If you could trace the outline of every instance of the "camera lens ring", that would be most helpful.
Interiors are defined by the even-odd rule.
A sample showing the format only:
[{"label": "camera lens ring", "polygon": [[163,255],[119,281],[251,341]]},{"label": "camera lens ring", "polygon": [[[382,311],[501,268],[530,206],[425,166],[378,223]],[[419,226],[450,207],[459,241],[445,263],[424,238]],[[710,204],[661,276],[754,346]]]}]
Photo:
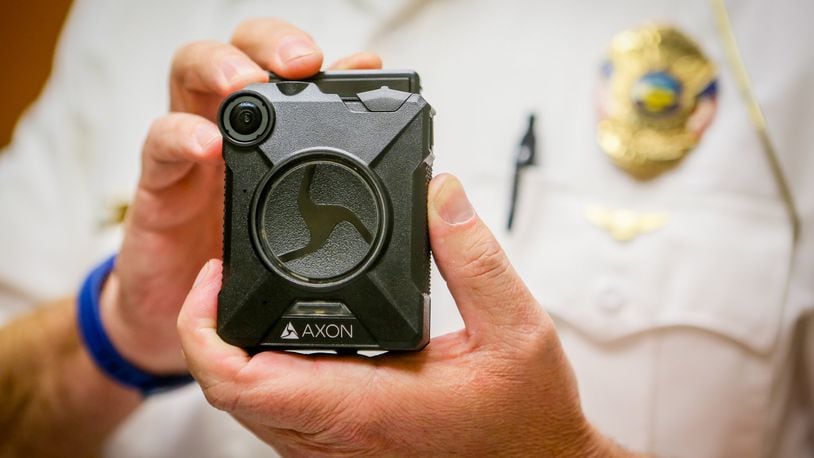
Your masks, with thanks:
[{"label": "camera lens ring", "polygon": [[224,138],[234,144],[241,146],[252,146],[264,141],[271,129],[275,121],[274,111],[270,103],[258,94],[251,92],[245,92],[234,95],[223,104],[219,114],[219,123]]}]

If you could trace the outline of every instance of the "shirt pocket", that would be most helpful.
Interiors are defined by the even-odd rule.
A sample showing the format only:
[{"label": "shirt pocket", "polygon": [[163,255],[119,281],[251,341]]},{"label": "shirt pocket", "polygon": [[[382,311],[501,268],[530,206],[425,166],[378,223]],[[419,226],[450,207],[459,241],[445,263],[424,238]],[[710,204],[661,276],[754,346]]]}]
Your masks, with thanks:
[{"label": "shirt pocket", "polygon": [[[515,265],[547,312],[598,342],[607,342],[668,327],[686,326],[705,330],[735,342],[758,354],[769,354],[778,339],[790,263],[792,240],[787,215],[781,201],[731,193],[682,194],[666,196],[644,195],[632,202],[616,201],[606,195],[592,195],[553,179],[537,170],[525,175],[516,227],[507,245]],[[596,206],[607,209],[628,208],[638,215],[658,213],[664,217],[664,224],[623,243],[613,239],[608,231],[590,222],[585,213]]]}]

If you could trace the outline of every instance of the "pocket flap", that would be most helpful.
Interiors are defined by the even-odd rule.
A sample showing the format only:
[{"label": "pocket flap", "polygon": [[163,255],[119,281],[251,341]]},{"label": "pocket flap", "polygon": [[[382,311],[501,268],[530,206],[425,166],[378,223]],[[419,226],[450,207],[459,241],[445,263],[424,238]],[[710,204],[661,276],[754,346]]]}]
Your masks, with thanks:
[{"label": "pocket flap", "polygon": [[598,341],[609,341],[664,328],[685,326],[704,330],[732,340],[758,353],[768,353],[777,340],[785,297],[792,246],[791,235],[785,210],[779,201],[734,194],[685,195],[677,197],[649,196],[637,201],[634,213],[658,212],[666,217],[663,225],[626,242],[616,241],[607,231],[590,222],[585,213],[591,206],[602,205],[614,208],[605,196],[584,194],[534,172],[526,180],[520,204],[516,230],[509,243],[512,260],[541,303],[551,315]]}]

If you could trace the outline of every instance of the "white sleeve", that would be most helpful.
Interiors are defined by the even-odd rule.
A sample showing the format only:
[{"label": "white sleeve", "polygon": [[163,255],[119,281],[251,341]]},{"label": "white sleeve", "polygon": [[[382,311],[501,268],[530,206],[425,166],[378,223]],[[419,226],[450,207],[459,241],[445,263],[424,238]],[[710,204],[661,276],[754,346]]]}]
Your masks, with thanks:
[{"label": "white sleeve", "polygon": [[0,212],[3,222],[0,226],[0,323],[38,303],[71,294],[76,290],[83,273],[100,254],[94,249],[101,217],[91,212],[90,198],[93,181],[90,172],[89,147],[90,135],[83,109],[79,104],[87,94],[88,87],[96,83],[92,74],[99,67],[94,67],[83,50],[82,23],[88,20],[87,2],[78,1],[73,9],[61,38],[53,72],[41,96],[27,111],[16,127],[11,144],[0,152]]}]

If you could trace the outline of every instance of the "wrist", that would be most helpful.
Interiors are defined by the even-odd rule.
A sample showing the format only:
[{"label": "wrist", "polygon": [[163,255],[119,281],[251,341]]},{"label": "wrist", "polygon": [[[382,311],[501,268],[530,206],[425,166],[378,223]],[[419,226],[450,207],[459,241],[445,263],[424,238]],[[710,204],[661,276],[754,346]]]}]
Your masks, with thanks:
[{"label": "wrist", "polygon": [[128,313],[132,308],[127,306],[127,302],[122,293],[121,282],[115,268],[108,277],[101,292],[100,303],[100,317],[104,328],[112,344],[123,357],[134,365],[148,372],[156,374],[175,374],[186,370],[186,366],[177,337],[174,333],[170,335],[163,335],[159,326],[145,317],[135,313]]},{"label": "wrist", "polygon": [[[101,310],[101,299],[103,287],[109,278],[117,258],[114,256],[100,264],[88,274],[79,292],[77,299],[77,324],[86,351],[100,371],[123,386],[138,390],[144,396],[184,385],[192,381],[191,375],[185,373],[163,374],[149,370],[123,355],[112,341],[102,321]],[[122,337],[127,334],[118,334]]]}]

